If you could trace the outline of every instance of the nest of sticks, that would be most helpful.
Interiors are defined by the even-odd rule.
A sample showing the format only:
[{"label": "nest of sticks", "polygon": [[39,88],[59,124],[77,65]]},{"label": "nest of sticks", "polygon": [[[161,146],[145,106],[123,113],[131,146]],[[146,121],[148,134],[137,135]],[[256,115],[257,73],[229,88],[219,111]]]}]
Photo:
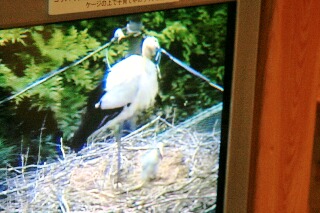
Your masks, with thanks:
[{"label": "nest of sticks", "polygon": [[[187,125],[172,126],[165,121],[158,117],[147,125],[122,138],[121,143],[121,169],[119,182],[117,182],[117,145],[112,139],[98,140],[90,144],[78,154],[72,153],[66,154],[64,158],[54,163],[43,165],[32,165],[21,168],[7,168],[8,173],[15,171],[18,175],[8,178],[4,183],[7,187],[5,191],[0,192],[0,209],[4,212],[208,212],[215,208],[217,180],[218,174],[218,161],[220,138],[219,127],[212,126],[212,131],[206,132],[200,132]],[[164,152],[156,177],[149,181],[142,181],[140,159],[145,152],[154,147],[157,142],[165,143]],[[160,134],[156,134],[159,130],[164,131]]]}]

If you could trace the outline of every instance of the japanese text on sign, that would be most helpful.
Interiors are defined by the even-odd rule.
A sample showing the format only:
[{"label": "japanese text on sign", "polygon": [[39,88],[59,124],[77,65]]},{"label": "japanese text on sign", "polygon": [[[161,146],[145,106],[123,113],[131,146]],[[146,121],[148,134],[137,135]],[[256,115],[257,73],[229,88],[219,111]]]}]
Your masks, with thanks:
[{"label": "japanese text on sign", "polygon": [[149,5],[167,3],[180,1],[178,0],[49,0],[49,15],[55,15],[71,13],[84,12],[113,9],[120,8]]}]

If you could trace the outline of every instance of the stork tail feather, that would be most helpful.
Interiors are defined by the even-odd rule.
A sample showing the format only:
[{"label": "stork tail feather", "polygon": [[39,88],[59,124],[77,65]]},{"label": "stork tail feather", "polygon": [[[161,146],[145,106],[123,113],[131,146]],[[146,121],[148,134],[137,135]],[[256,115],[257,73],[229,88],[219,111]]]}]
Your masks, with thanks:
[{"label": "stork tail feather", "polygon": [[123,107],[113,109],[109,110],[102,110],[99,108],[95,108],[95,103],[100,100],[101,94],[101,86],[103,85],[99,85],[95,90],[93,90],[89,96],[88,102],[85,113],[83,114],[79,128],[76,131],[73,137],[70,142],[70,146],[73,150],[77,152],[81,150],[82,147],[86,144],[87,140],[88,137],[94,132],[103,126],[109,121],[113,119],[120,114],[123,109]]}]

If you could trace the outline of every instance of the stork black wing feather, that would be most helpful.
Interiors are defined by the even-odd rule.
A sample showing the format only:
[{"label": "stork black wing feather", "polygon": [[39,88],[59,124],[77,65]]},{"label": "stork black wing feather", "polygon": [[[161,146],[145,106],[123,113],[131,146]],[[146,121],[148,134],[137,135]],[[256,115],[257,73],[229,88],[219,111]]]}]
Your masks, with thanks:
[{"label": "stork black wing feather", "polygon": [[90,93],[87,104],[86,110],[82,117],[80,126],[75,133],[70,143],[70,147],[77,152],[81,150],[87,141],[87,139],[90,135],[109,121],[119,115],[123,109],[123,107],[107,110],[102,110],[99,108],[95,108],[95,103],[97,103],[103,94],[103,82],[98,86]]}]

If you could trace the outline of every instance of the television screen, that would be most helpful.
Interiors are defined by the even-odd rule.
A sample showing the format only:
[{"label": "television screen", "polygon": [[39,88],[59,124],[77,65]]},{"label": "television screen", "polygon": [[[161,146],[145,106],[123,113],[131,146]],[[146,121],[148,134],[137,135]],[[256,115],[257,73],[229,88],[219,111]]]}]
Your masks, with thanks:
[{"label": "television screen", "polygon": [[94,212],[214,212],[223,202],[223,185],[226,156],[231,79],[234,39],[235,3],[224,3],[132,14],[5,29],[0,30],[0,187],[0,209],[9,212],[71,212],[75,211]]}]

